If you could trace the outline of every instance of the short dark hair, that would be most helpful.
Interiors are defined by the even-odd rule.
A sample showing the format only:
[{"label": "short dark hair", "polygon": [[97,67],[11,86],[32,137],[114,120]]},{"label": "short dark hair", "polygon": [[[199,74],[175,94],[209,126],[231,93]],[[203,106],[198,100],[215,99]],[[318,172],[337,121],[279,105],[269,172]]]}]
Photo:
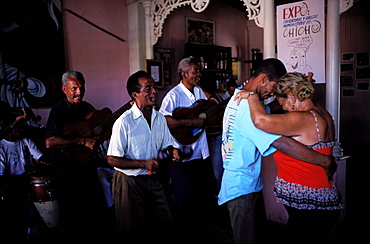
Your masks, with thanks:
[{"label": "short dark hair", "polygon": [[132,99],[134,99],[132,95],[133,91],[134,92],[140,93],[140,89],[139,78],[143,78],[144,77],[146,78],[151,77],[148,73],[143,70],[139,70],[130,76],[127,81],[126,88],[128,93]]},{"label": "short dark hair", "polygon": [[232,78],[230,79],[226,82],[226,86],[227,88],[232,87],[237,87],[237,85],[236,81]]},{"label": "short dark hair", "polygon": [[269,58],[262,61],[255,72],[253,73],[252,77],[255,78],[259,75],[261,74],[265,74],[269,77],[269,81],[275,81],[277,82],[281,77],[287,73],[287,71],[284,64],[279,60],[275,58]]}]

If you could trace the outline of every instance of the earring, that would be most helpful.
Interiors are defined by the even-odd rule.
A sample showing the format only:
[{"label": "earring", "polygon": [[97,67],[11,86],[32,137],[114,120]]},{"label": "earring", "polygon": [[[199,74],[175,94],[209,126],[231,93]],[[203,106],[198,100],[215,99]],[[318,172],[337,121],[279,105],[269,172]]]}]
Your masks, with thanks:
[{"label": "earring", "polygon": [[295,109],[295,105],[293,103],[292,108],[293,111]]}]

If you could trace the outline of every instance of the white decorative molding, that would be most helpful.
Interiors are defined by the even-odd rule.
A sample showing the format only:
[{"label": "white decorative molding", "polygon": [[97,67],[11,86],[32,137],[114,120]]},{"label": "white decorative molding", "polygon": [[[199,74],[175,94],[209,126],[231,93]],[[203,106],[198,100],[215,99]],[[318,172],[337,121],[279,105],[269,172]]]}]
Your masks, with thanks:
[{"label": "white decorative molding", "polygon": [[263,6],[263,1],[261,0],[240,0],[244,2],[244,6],[246,6],[246,10],[248,13],[248,19],[250,20],[254,20],[257,26],[263,28],[264,26]]},{"label": "white decorative molding", "polygon": [[[168,15],[175,9],[182,6],[191,5],[193,11],[199,13],[204,11],[208,7],[210,0],[152,0],[151,12],[153,20],[153,29],[152,44],[154,45],[158,42],[158,38],[162,36],[162,31],[164,22]],[[263,1],[259,0],[242,0],[246,7],[246,11],[248,11],[248,20],[254,20],[257,26],[263,28],[264,24],[263,9]],[[137,0],[128,0],[128,2],[137,2]],[[354,0],[347,0],[352,1]]]},{"label": "white decorative molding", "polygon": [[170,13],[170,12],[179,7],[187,5],[191,5],[193,11],[199,13],[204,11],[208,7],[210,0],[152,0],[152,6],[153,30],[153,45],[155,45],[158,40],[158,38],[162,36],[162,30],[164,22],[167,17]]},{"label": "white decorative molding", "polygon": [[340,0],[340,14],[346,11],[352,7],[353,5],[353,0]]}]

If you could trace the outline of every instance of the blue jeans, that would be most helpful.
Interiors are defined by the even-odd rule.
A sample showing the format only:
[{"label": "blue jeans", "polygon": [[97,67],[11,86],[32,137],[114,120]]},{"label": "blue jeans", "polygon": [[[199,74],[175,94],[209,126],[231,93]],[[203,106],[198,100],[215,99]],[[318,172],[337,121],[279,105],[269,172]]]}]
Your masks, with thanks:
[{"label": "blue jeans", "polygon": [[98,178],[103,190],[104,195],[106,203],[106,206],[109,207],[113,206],[114,203],[112,195],[111,182],[113,177],[114,171],[114,169],[107,168],[103,167],[99,167],[97,168],[98,174]]},{"label": "blue jeans", "polygon": [[215,177],[217,185],[217,193],[218,193],[221,187],[221,183],[222,177],[224,171],[222,157],[221,150],[222,140],[222,136],[220,133],[220,135],[209,137],[207,137],[208,146],[209,146],[210,155],[210,159],[212,163],[213,173]]}]

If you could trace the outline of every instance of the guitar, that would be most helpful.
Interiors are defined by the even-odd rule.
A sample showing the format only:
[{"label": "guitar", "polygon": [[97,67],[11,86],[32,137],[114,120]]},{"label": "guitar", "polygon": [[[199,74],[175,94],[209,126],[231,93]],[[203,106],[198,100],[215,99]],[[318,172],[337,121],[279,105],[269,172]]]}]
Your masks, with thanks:
[{"label": "guitar", "polygon": [[[223,112],[230,98],[229,98],[217,104],[213,101],[207,100],[199,100],[194,103],[191,107],[185,108],[176,108],[173,113],[172,117],[176,119],[188,119],[201,118],[205,119],[205,127],[211,127],[215,125],[221,115],[220,112]],[[170,131],[173,137],[179,142],[184,145],[188,145],[193,143],[199,138],[202,133],[204,129],[203,128],[187,127],[178,127],[176,128],[170,128]]]},{"label": "guitar", "polygon": [[65,126],[64,130],[63,135],[68,138],[73,138],[77,137],[86,138],[92,138],[96,140],[96,142],[93,150],[89,148],[82,145],[67,147],[62,149],[63,153],[65,153],[68,157],[72,159],[77,163],[89,163],[95,156],[98,148],[101,143],[110,138],[112,130],[113,125],[116,120],[120,116],[127,110],[131,108],[131,101],[130,101],[124,105],[112,114],[106,111],[102,110],[95,110],[86,115],[84,120]]}]

